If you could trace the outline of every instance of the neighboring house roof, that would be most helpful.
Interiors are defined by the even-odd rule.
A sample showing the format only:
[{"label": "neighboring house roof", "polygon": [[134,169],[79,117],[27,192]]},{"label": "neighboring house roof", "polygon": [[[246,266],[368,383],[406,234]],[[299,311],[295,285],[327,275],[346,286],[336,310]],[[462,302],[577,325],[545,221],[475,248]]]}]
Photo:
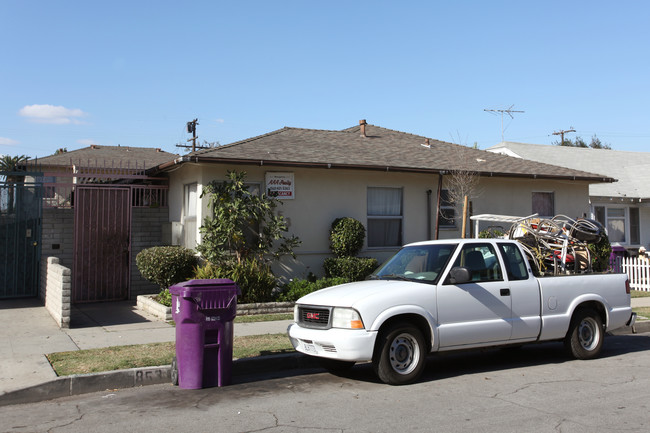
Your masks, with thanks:
[{"label": "neighboring house roof", "polygon": [[615,179],[583,171],[518,159],[376,126],[364,124],[365,136],[361,131],[361,125],[339,131],[292,128],[287,127],[262,135],[215,148],[196,151],[169,163],[161,164],[158,168],[162,170],[168,169],[179,163],[190,162],[244,164],[253,164],[267,166],[284,166],[361,169],[404,172],[447,173],[451,171],[473,171],[485,176],[567,179],[595,182],[611,182]]},{"label": "neighboring house roof", "polygon": [[147,148],[141,147],[119,146],[92,145],[85,148],[60,153],[55,155],[27,161],[27,165],[33,164],[39,166],[56,167],[54,166],[66,167],[70,167],[74,165],[86,167],[117,166],[123,168],[127,168],[145,170],[154,167],[178,157],[178,155],[163,151],[158,148]]},{"label": "neighboring house roof", "polygon": [[583,170],[618,179],[616,183],[590,185],[590,197],[607,197],[626,198],[642,200],[650,198],[650,153],[644,152],[632,152],[603,149],[581,148],[564,146],[531,144],[511,142],[503,142],[488,149],[491,152],[501,152],[524,159],[562,166],[578,170]]}]

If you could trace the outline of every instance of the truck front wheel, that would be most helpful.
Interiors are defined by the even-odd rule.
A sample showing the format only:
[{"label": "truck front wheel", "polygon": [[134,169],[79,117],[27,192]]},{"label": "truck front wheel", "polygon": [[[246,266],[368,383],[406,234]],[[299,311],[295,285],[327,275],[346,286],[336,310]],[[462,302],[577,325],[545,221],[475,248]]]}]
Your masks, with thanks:
[{"label": "truck front wheel", "polygon": [[575,313],[570,325],[569,331],[564,341],[565,346],[570,355],[577,359],[591,359],[598,356],[602,348],[604,336],[602,321],[601,316],[594,310],[589,308],[579,310]]},{"label": "truck front wheel", "polygon": [[393,385],[402,385],[411,383],[418,379],[425,367],[426,345],[422,332],[414,326],[407,324],[393,326],[380,335],[380,340],[373,361],[373,366],[378,377],[385,383]]}]

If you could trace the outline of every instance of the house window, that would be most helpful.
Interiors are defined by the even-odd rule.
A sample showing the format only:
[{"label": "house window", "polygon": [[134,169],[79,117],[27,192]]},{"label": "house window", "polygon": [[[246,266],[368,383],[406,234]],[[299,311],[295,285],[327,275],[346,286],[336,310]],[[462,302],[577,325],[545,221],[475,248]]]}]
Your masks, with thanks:
[{"label": "house window", "polygon": [[456,228],[456,209],[451,199],[450,195],[449,190],[444,189],[441,190],[440,205],[440,212],[439,219],[440,217],[439,227],[446,228]]},{"label": "house window", "polygon": [[368,247],[390,247],[402,245],[402,229],[403,213],[402,198],[403,192],[401,188],[374,187],[369,187],[367,191],[367,211]]},{"label": "house window", "polygon": [[595,206],[594,211],[595,219],[606,227],[609,240],[612,243],[619,243],[640,244],[640,230],[639,209],[631,207],[617,207]]},{"label": "house window", "polygon": [[198,197],[197,192],[197,183],[193,183],[184,185],[183,216],[183,245],[187,248],[191,249],[196,247],[197,218],[196,219],[197,212],[196,210]]},{"label": "house window", "polygon": [[554,203],[554,192],[532,192],[532,213],[537,214],[542,217],[551,217],[555,216]]},{"label": "house window", "polygon": [[184,215],[187,219],[187,217],[196,217],[197,191],[197,183],[192,183],[184,186]]}]

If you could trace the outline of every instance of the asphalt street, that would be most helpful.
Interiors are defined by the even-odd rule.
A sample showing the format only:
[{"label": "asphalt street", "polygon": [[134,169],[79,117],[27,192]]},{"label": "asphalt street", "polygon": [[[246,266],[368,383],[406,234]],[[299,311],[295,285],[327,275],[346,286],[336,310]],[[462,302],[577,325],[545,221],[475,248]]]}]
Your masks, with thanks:
[{"label": "asphalt street", "polygon": [[650,430],[650,333],[607,337],[601,358],[589,361],[569,360],[558,342],[528,346],[515,350],[496,349],[430,356],[423,379],[416,384],[400,387],[388,386],[378,382],[369,365],[356,365],[346,377],[339,377],[317,370],[289,370],[271,375],[251,376],[228,387],[186,391],[166,384],[88,394],[38,403],[0,407],[0,431],[7,432],[168,432],[254,432],[399,432],[422,431],[451,432],[470,431],[493,432],[646,432]]}]

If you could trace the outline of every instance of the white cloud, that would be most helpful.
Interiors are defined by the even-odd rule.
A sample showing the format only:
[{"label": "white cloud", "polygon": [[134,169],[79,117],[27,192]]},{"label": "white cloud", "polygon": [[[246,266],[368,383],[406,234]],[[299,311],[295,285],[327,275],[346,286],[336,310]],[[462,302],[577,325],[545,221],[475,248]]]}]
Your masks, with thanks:
[{"label": "white cloud", "polygon": [[97,144],[98,143],[94,140],[90,139],[81,139],[77,140],[77,143],[88,146]]},{"label": "white cloud", "polygon": [[82,123],[78,118],[86,116],[86,113],[79,109],[69,109],[62,106],[55,106],[47,104],[43,105],[34,104],[26,106],[19,110],[19,115],[29,118],[32,121],[38,123],[61,124],[78,124]]},{"label": "white cloud", "polygon": [[220,118],[219,118],[215,120],[217,123],[224,123],[225,121],[224,119]]},{"label": "white cloud", "polygon": [[8,138],[4,137],[0,137],[0,145],[13,146],[19,144],[19,142],[15,140]]}]

